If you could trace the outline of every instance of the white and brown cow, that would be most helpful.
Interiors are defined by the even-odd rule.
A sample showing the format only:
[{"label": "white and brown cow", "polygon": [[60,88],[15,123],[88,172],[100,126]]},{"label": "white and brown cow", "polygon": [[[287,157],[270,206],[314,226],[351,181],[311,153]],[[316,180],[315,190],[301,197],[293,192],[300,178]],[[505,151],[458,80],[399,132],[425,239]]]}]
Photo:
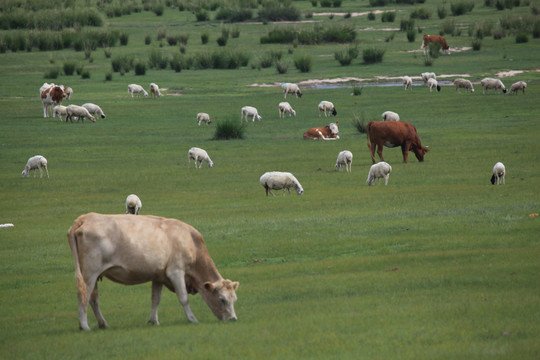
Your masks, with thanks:
[{"label": "white and brown cow", "polygon": [[65,97],[64,88],[63,84],[59,86],[52,84],[44,83],[40,89],[40,95],[42,102],[43,106],[44,118],[46,118],[53,114],[53,110],[52,109],[53,105],[57,105],[61,104],[64,97]]},{"label": "white and brown cow", "polygon": [[401,147],[404,162],[408,163],[408,151],[412,150],[420,162],[424,161],[424,154],[430,150],[426,147],[422,146],[421,142],[418,136],[416,128],[410,123],[398,121],[371,121],[366,125],[367,141],[367,145],[374,165],[375,163],[375,150],[381,161],[384,161],[383,154],[383,146],[390,147]]},{"label": "white and brown cow", "polygon": [[303,139],[320,140],[338,140],[339,138],[338,131],[339,133],[338,125],[338,121],[334,122],[336,123],[331,123],[323,127],[312,128],[307,131],[303,134]]},{"label": "white and brown cow", "polygon": [[150,324],[159,325],[158,316],[158,307],[164,286],[175,293],[183,307],[188,320],[194,323],[198,321],[189,307],[188,294],[199,293],[217,318],[224,321],[237,319],[234,309],[234,304],[237,299],[236,293],[239,283],[222,278],[208,252],[201,234],[191,226],[178,220],[154,216],[108,215],[89,213],[76,219],[67,234],[75,265],[75,273],[78,290],[79,328],[85,330],[90,330],[87,319],[87,308],[89,302],[101,328],[109,327],[99,307],[97,281],[105,277],[120,284],[131,285],[152,282],[152,307],[149,320]]},{"label": "white and brown cow", "polygon": [[421,47],[424,51],[424,55],[426,55],[429,44],[432,43],[440,45],[443,50],[444,50],[445,54],[450,55],[450,52],[449,47],[444,37],[439,35],[430,35],[424,34],[423,37],[423,41]]}]

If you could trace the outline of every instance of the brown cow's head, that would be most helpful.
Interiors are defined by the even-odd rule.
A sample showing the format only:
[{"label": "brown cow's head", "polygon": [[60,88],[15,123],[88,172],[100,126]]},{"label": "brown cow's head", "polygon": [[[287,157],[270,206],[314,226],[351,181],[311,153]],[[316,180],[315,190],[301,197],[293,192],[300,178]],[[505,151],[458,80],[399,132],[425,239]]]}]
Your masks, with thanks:
[{"label": "brown cow's head", "polygon": [[62,88],[58,86],[56,86],[52,88],[50,92],[51,99],[52,99],[54,103],[60,104],[65,96],[65,94]]},{"label": "brown cow's head", "polygon": [[237,320],[234,308],[234,303],[236,302],[237,298],[235,291],[238,290],[239,282],[233,282],[229,280],[223,279],[215,282],[208,282],[204,283],[204,290],[200,291],[201,295],[216,317],[224,322],[230,320]]},{"label": "brown cow's head", "polygon": [[423,162],[425,153],[427,153],[430,149],[421,145],[417,146],[418,145],[412,145],[411,148],[415,155],[418,160],[418,161]]}]

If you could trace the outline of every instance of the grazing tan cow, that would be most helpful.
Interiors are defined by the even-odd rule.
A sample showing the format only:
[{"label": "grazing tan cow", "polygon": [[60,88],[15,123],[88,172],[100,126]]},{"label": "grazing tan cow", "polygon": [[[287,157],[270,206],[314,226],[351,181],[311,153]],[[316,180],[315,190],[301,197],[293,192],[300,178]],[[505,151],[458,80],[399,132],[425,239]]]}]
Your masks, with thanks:
[{"label": "grazing tan cow", "polygon": [[367,143],[371,156],[373,164],[376,163],[374,154],[376,149],[381,161],[385,161],[382,155],[383,149],[383,145],[390,148],[400,146],[402,150],[404,163],[408,163],[408,151],[412,150],[420,162],[424,161],[424,154],[430,150],[426,147],[422,146],[415,127],[410,123],[398,121],[372,121],[367,124],[366,130],[367,136]]},{"label": "grazing tan cow", "polygon": [[449,47],[444,37],[443,36],[435,35],[430,35],[424,34],[421,49],[424,49],[424,55],[428,54],[427,53],[427,48],[430,42],[431,43],[439,44],[443,50],[444,50],[445,54],[450,55]]},{"label": "grazing tan cow", "polygon": [[234,304],[237,299],[236,293],[239,283],[224,279],[217,270],[207,250],[201,234],[191,226],[178,220],[154,216],[106,215],[90,213],[76,219],[66,235],[74,258],[79,307],[79,328],[85,330],[90,330],[87,320],[87,308],[89,302],[101,328],[109,327],[99,308],[97,281],[105,277],[120,284],[131,285],[152,282],[152,308],[148,323],[159,325],[157,312],[163,286],[176,293],[189,321],[196,324],[197,320],[190,308],[187,295],[199,292],[216,317],[223,321],[237,319],[234,309]]},{"label": "grazing tan cow", "polygon": [[338,126],[338,121],[334,122],[336,123],[331,123],[323,127],[312,128],[307,131],[302,135],[305,140],[309,139],[314,140],[337,140],[340,138],[338,134],[339,130],[337,124]]}]

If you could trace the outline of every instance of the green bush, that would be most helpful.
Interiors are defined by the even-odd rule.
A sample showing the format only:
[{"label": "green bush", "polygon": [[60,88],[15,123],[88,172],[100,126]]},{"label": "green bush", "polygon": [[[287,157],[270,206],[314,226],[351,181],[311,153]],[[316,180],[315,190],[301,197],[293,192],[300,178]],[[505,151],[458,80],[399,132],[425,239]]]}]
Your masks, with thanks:
[{"label": "green bush", "polygon": [[402,19],[400,22],[400,31],[407,31],[415,28],[415,20],[413,19]]},{"label": "green bush", "polygon": [[148,65],[150,69],[165,69],[167,66],[168,60],[166,56],[162,54],[162,53],[159,49],[155,49],[155,48],[150,51],[148,59]]},{"label": "green bush", "polygon": [[146,34],[145,37],[145,45],[150,45],[152,40],[151,37],[151,35],[150,34]]},{"label": "green bush", "polygon": [[201,34],[201,42],[203,45],[208,43],[209,40],[209,36],[208,32],[205,32]]},{"label": "green bush", "polygon": [[479,51],[481,48],[481,43],[482,43],[481,39],[477,38],[473,38],[471,43],[473,51]]},{"label": "green bush", "polygon": [[207,11],[203,9],[200,9],[195,13],[196,19],[198,22],[207,21],[210,19]]},{"label": "green bush", "polygon": [[113,75],[111,74],[113,73],[109,71],[109,72],[106,73],[105,77],[105,81],[112,81]]},{"label": "green bush", "polygon": [[83,71],[81,73],[81,78],[84,79],[89,79],[90,77],[90,71],[87,69],[83,69]]},{"label": "green bush", "polygon": [[216,40],[218,44],[218,45],[222,47],[227,45],[228,37],[222,35]]},{"label": "green bush", "polygon": [[246,126],[244,123],[240,123],[231,119],[220,121],[216,122],[216,127],[213,139],[218,140],[243,139],[245,135],[246,130]]},{"label": "green bush", "polygon": [[355,45],[356,46],[351,46],[345,49],[340,51],[336,51],[334,54],[334,58],[343,66],[347,66],[351,64],[353,60],[357,58],[359,55],[359,50],[357,46]]},{"label": "green bush", "polygon": [[44,77],[46,79],[57,79],[60,72],[60,68],[59,67],[55,67],[45,72]]},{"label": "green bush", "polygon": [[373,48],[368,48],[363,50],[363,59],[364,63],[369,64],[379,63],[382,62],[385,51],[385,50],[372,47]]},{"label": "green bush", "polygon": [[273,2],[269,5],[265,6],[258,12],[259,20],[264,22],[277,21],[297,21],[301,19],[301,14],[299,10],[293,6],[289,5],[287,6],[277,2]]},{"label": "green bush", "polygon": [[66,76],[72,76],[75,71],[77,64],[76,62],[65,62],[63,65],[63,71]]},{"label": "green bush", "polygon": [[440,35],[450,34],[454,34],[456,30],[456,28],[455,21],[452,19],[448,19],[444,21],[443,21],[439,28],[439,31]]},{"label": "green bush", "polygon": [[416,37],[417,31],[413,29],[408,29],[406,33],[407,38],[408,42],[414,42]]},{"label": "green bush", "polygon": [[124,73],[128,72],[132,69],[133,65],[134,59],[132,56],[122,55],[123,56],[118,56],[113,58],[111,61],[112,68],[114,72],[120,72]]},{"label": "green bush", "polygon": [[145,63],[141,61],[137,61],[136,63],[135,61],[134,69],[135,75],[140,76],[145,75],[146,73],[146,65]]},{"label": "green bush", "polygon": [[384,22],[394,22],[395,18],[396,15],[394,11],[385,11],[387,12],[383,12],[381,16],[381,21]]},{"label": "green bush", "polygon": [[228,7],[224,6],[220,7],[215,16],[215,20],[218,20],[233,23],[247,21],[252,19],[253,15],[252,10],[246,8]]},{"label": "green bush", "polygon": [[474,1],[472,0],[459,0],[461,1],[453,2],[451,3],[450,8],[451,12],[453,16],[460,16],[472,11],[474,7]]},{"label": "green bush", "polygon": [[126,32],[123,32],[119,34],[120,45],[125,46],[128,44],[129,36],[130,35]]},{"label": "green bush", "polygon": [[440,20],[444,19],[447,15],[447,10],[445,6],[443,5],[442,5],[437,8],[437,14]]},{"label": "green bush", "polygon": [[421,7],[413,11],[410,15],[411,18],[416,19],[426,20],[430,18],[431,14],[431,12],[425,8]]},{"label": "green bush", "polygon": [[288,69],[288,65],[285,63],[278,60],[276,60],[275,63],[276,69],[279,74],[283,74],[287,73]]},{"label": "green bush", "polygon": [[516,43],[524,43],[528,42],[528,34],[525,32],[519,32],[516,36]]},{"label": "green bush", "polygon": [[298,69],[300,72],[305,73],[311,71],[312,63],[312,59],[310,55],[296,55],[294,59],[294,64],[297,70]]},{"label": "green bush", "polygon": [[368,20],[373,21],[376,19],[376,16],[374,12],[370,11],[367,16]]}]

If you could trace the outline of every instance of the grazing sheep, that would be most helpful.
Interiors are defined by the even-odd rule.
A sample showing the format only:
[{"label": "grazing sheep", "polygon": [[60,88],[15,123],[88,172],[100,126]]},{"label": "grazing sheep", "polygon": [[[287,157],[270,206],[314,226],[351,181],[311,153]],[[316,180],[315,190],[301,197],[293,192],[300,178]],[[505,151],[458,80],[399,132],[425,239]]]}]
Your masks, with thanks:
[{"label": "grazing sheep", "polygon": [[63,121],[62,116],[62,115],[66,116],[67,114],[67,107],[62,105],[58,105],[53,108],[53,118],[55,118],[57,114],[60,121]]},{"label": "grazing sheep", "polygon": [[303,195],[303,189],[301,185],[294,175],[289,172],[280,172],[274,171],[264,173],[260,178],[260,184],[264,187],[266,192],[266,196],[268,196],[269,192],[272,196],[276,196],[271,190],[278,190],[283,189],[283,195],[284,197],[286,189],[290,193],[290,189],[291,187],[295,189],[298,195]]},{"label": "grazing sheep", "polygon": [[437,80],[433,78],[429,78],[427,81],[427,85],[429,88],[430,93],[432,92],[433,88],[436,88],[437,92],[440,92],[441,90],[441,86],[439,85],[438,84]]},{"label": "grazing sheep", "polygon": [[464,88],[468,92],[474,93],[474,88],[471,82],[472,81],[470,81],[466,79],[458,78],[459,79],[455,79],[453,83],[456,87],[456,92],[459,92],[459,88]]},{"label": "grazing sheep", "polygon": [[201,122],[205,122],[207,125],[211,123],[210,117],[209,114],[205,113],[198,113],[197,116],[197,120],[199,127],[201,123]]},{"label": "grazing sheep", "polygon": [[525,89],[527,86],[526,82],[522,81],[519,81],[511,85],[511,87],[509,91],[509,94],[513,94],[513,93],[517,94],[518,90],[522,90],[523,94],[525,93]]},{"label": "grazing sheep", "polygon": [[290,118],[291,116],[295,116],[296,118],[296,112],[288,102],[280,102],[279,105],[278,105],[280,118],[285,117],[285,113],[289,113]]},{"label": "grazing sheep", "polygon": [[353,156],[352,152],[348,151],[349,150],[344,150],[339,153],[337,159],[335,167],[340,171],[342,170],[342,167],[344,164],[348,173],[352,171],[352,162]]},{"label": "grazing sheep", "polygon": [[193,159],[195,163],[195,168],[197,168],[197,162],[199,162],[199,168],[203,167],[202,166],[202,161],[206,161],[211,169],[213,167],[213,163],[208,154],[205,150],[204,150],[200,148],[194,147],[188,150],[188,167],[190,167],[190,163],[191,159]]},{"label": "grazing sheep", "polygon": [[404,90],[406,91],[408,90],[412,90],[412,78],[408,76],[404,76],[403,79]]},{"label": "grazing sheep", "polygon": [[149,88],[151,96],[155,98],[163,96],[161,93],[158,85],[154,83],[150,83],[150,88]]},{"label": "grazing sheep", "polygon": [[43,172],[42,173],[42,168],[44,168],[46,172],[47,176],[49,179],[49,175],[47,167],[47,159],[39,154],[28,159],[27,163],[23,171],[22,172],[22,177],[26,177],[28,176],[30,171],[34,170],[34,179],[36,175],[35,169],[39,169],[40,173],[40,178],[42,178]]},{"label": "grazing sheep", "polygon": [[505,184],[505,167],[503,163],[499,162],[497,162],[493,168],[493,174],[491,178],[491,183],[494,185]]},{"label": "grazing sheep", "polygon": [[293,94],[295,94],[297,98],[301,97],[302,95],[302,93],[299,88],[297,84],[291,83],[285,83],[281,85],[284,93],[284,97],[285,99],[288,93]]},{"label": "grazing sheep", "polygon": [[506,93],[507,91],[506,87],[504,85],[501,80],[492,78],[483,78],[485,79],[481,80],[481,84],[483,88],[483,94],[485,94],[486,90],[493,89],[495,93],[499,93],[499,90],[503,89],[502,90],[503,93]]},{"label": "grazing sheep", "polygon": [[387,111],[382,114],[383,121],[400,121],[400,118],[398,114],[394,112],[390,111]]},{"label": "grazing sheep", "polygon": [[328,116],[327,113],[327,112],[331,112],[332,115],[336,116],[337,114],[337,112],[333,103],[328,101],[321,101],[318,106],[319,112],[319,117],[321,117],[321,112],[324,112],[326,118]]},{"label": "grazing sheep", "polygon": [[426,84],[430,78],[435,79],[436,79],[436,74],[433,72],[425,72],[421,74],[421,77],[425,85]]},{"label": "grazing sheep", "polygon": [[127,196],[126,201],[126,214],[131,214],[138,215],[142,207],[142,203],[140,199],[137,195],[133,194],[131,194]]},{"label": "grazing sheep", "polygon": [[137,97],[139,97],[141,93],[144,94],[145,97],[148,97],[148,94],[145,89],[141,86],[137,84],[132,84],[128,85],[128,95],[131,94],[132,99],[134,96],[132,95],[137,94]]},{"label": "grazing sheep", "polygon": [[248,121],[248,117],[252,117],[252,120],[254,123],[255,119],[259,120],[259,121],[263,118],[258,114],[258,110],[255,107],[249,106],[243,106],[241,110],[241,122],[245,116],[246,123]]},{"label": "grazing sheep", "polygon": [[68,87],[65,91],[65,96],[67,100],[70,100],[73,94],[73,89],[70,87]]},{"label": "grazing sheep", "polygon": [[380,184],[380,179],[383,178],[385,179],[385,185],[387,185],[390,173],[391,173],[392,169],[392,167],[387,163],[383,161],[376,164],[372,165],[369,172],[368,177],[366,181],[368,185],[373,185],[376,178],[377,180],[378,178],[378,184]]},{"label": "grazing sheep", "polygon": [[72,124],[73,120],[73,117],[80,119],[84,122],[84,118],[87,118],[94,122],[96,121],[94,117],[94,116],[91,115],[87,109],[81,106],[75,105],[69,105],[66,109],[67,116],[66,117],[66,122],[69,120]]},{"label": "grazing sheep", "polygon": [[85,108],[86,108],[90,114],[94,115],[98,115],[103,119],[107,118],[106,117],[106,116],[102,110],[98,105],[91,103],[86,103],[81,106]]}]

